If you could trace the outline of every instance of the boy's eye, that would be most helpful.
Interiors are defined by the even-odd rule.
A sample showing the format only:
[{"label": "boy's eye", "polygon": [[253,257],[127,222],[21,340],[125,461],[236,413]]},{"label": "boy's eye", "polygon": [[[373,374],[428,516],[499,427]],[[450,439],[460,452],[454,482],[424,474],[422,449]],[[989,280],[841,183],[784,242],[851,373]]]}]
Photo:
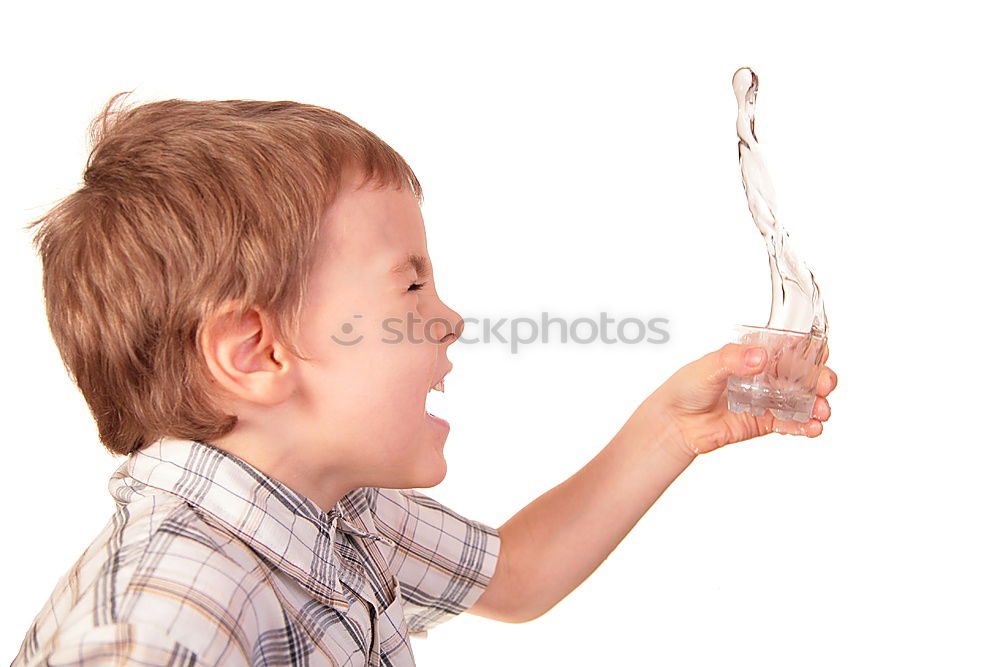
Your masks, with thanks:
[{"label": "boy's eye", "polygon": [[423,282],[419,283],[414,283],[409,286],[408,291],[418,291],[422,289],[426,284],[426,282]]}]

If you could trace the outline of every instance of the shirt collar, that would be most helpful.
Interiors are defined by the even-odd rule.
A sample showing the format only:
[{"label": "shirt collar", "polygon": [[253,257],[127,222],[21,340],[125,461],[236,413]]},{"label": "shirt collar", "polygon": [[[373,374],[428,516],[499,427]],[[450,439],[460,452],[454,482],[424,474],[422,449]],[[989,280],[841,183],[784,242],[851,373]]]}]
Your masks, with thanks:
[{"label": "shirt collar", "polygon": [[145,448],[131,454],[111,479],[109,490],[117,499],[121,486],[130,486],[125,477],[178,496],[207,515],[301,584],[313,597],[326,604],[349,606],[340,581],[349,587],[360,586],[365,574],[359,568],[348,566],[339,556],[346,532],[396,546],[393,542],[369,530],[359,528],[343,515],[346,506],[354,522],[363,526],[367,523],[356,507],[368,505],[350,497],[364,493],[365,489],[354,490],[326,513],[311,500],[232,454],[202,441],[162,438]]}]

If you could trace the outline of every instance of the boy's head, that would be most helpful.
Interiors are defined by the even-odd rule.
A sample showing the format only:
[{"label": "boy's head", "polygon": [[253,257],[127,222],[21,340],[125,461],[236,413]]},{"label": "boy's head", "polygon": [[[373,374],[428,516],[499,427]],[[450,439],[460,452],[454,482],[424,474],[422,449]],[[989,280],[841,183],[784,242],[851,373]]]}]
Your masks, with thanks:
[{"label": "boy's head", "polygon": [[450,369],[445,350],[461,333],[461,318],[437,298],[419,205],[423,192],[406,161],[376,136],[337,112],[290,102],[172,100],[119,109],[114,98],[94,123],[92,149],[82,187],[42,218],[34,240],[41,256],[47,315],[59,353],[93,413],[102,443],[113,453],[129,454],[164,436],[202,440],[230,450],[327,506],[352,487],[371,485],[405,487],[433,486],[444,477],[442,448],[449,427],[425,414],[426,391]]}]

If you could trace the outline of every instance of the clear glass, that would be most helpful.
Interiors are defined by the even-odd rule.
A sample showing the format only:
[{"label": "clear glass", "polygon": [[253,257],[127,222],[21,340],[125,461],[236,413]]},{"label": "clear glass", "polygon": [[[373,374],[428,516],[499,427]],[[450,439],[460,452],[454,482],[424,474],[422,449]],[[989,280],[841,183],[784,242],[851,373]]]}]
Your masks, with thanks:
[{"label": "clear glass", "polygon": [[786,330],[743,325],[736,328],[738,336],[735,342],[762,346],[768,350],[767,364],[761,372],[752,376],[730,376],[728,380],[727,397],[729,410],[735,413],[749,411],[752,416],[763,416],[768,408],[776,419],[809,422],[815,402],[819,376],[828,342],[826,336]]}]

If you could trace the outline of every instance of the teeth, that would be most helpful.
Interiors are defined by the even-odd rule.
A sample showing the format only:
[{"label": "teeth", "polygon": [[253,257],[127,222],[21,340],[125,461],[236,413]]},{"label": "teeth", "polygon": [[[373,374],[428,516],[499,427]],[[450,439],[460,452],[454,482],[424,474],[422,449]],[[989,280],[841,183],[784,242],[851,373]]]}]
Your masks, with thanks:
[{"label": "teeth", "polygon": [[444,391],[444,384],[443,379],[436,384],[430,389],[432,389],[443,393]]}]

